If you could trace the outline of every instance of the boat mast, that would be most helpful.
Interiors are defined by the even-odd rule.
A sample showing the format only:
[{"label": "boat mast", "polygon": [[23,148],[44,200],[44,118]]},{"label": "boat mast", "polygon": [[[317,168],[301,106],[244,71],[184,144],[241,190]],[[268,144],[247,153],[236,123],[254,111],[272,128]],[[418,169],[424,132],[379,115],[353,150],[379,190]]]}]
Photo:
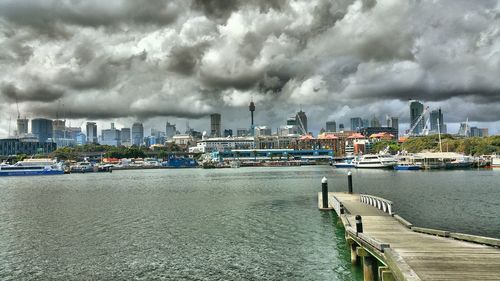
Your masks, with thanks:
[{"label": "boat mast", "polygon": [[444,152],[442,150],[442,144],[440,130],[440,120],[438,116],[437,120],[438,132],[439,144],[440,152]]}]

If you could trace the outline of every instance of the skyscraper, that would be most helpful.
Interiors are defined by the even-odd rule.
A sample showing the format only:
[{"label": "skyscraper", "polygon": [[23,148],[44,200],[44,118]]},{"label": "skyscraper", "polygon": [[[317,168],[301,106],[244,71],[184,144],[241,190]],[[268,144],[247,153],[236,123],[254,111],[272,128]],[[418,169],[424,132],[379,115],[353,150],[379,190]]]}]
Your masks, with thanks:
[{"label": "skyscraper", "polygon": [[131,129],[129,128],[123,128],[122,127],[120,136],[121,138],[121,144],[125,146],[130,146],[132,144],[131,141]]},{"label": "skyscraper", "polygon": [[380,122],[376,116],[373,116],[372,121],[371,119],[370,126],[373,127],[381,127]]},{"label": "skyscraper", "polygon": [[[443,131],[444,127],[443,115],[441,110],[439,107],[439,109],[431,111],[430,114],[430,128],[431,132],[436,133],[438,133],[438,131],[441,133],[445,133],[445,131]],[[439,124],[439,128],[438,126]]]},{"label": "skyscraper", "polygon": [[19,136],[23,136],[27,134],[28,134],[28,126],[29,120],[25,118],[18,118],[17,121],[17,135]]},{"label": "skyscraper", "polygon": [[350,119],[351,125],[351,130],[354,131],[361,130],[359,129],[363,128],[363,120],[359,117],[354,117]]},{"label": "skyscraper", "polygon": [[397,130],[397,131],[399,135],[399,122],[397,117],[389,117],[388,115],[387,120],[387,127],[389,127]]},{"label": "skyscraper", "polygon": [[425,117],[422,117],[418,123],[417,125],[417,122],[421,115],[423,114],[424,110],[424,106],[420,101],[416,100],[411,100],[409,101],[410,111],[410,119],[411,123],[410,127],[412,128],[415,126],[414,130],[409,134],[421,135],[425,126]]},{"label": "skyscraper", "polygon": [[304,131],[303,133],[307,134],[308,132],[307,116],[306,115],[301,109],[296,115],[296,125],[302,128]]},{"label": "skyscraper", "polygon": [[213,137],[220,137],[221,135],[221,116],[219,113],[215,113],[210,115],[211,125],[211,131],[210,135]]},{"label": "skyscraper", "polygon": [[134,123],[132,126],[131,136],[132,138],[132,144],[138,146],[142,146],[144,142],[144,128],[142,123]]},{"label": "skyscraper", "polygon": [[336,122],[334,121],[327,121],[326,124],[326,131],[329,132],[336,132]]},{"label": "skyscraper", "polygon": [[39,142],[46,142],[49,138],[53,138],[53,121],[49,119],[40,118],[36,118],[31,120],[32,133],[37,137]]},{"label": "skyscraper", "polygon": [[87,122],[86,125],[86,131],[87,139],[87,143],[91,143],[96,144],[98,143],[97,130],[97,124],[94,122]]},{"label": "skyscraper", "polygon": [[121,144],[121,139],[120,130],[115,129],[114,123],[111,123],[111,128],[109,129],[102,130],[102,139],[101,144],[105,145],[116,146],[120,146]]},{"label": "skyscraper", "polygon": [[165,138],[168,140],[174,138],[172,137],[176,135],[176,125],[168,122],[166,124]]},{"label": "skyscraper", "polygon": [[65,120],[55,119],[57,120],[53,120],[53,137],[55,140],[69,137],[70,136],[66,136],[66,131]]}]

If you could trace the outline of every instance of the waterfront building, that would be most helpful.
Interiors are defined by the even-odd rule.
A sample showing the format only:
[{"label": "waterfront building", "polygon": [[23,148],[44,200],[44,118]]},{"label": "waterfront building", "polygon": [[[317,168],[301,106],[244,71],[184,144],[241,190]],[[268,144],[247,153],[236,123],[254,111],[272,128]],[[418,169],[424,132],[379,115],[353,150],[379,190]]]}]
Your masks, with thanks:
[{"label": "waterfront building", "polygon": [[116,146],[120,146],[121,144],[121,132],[115,128],[114,123],[111,123],[111,128],[109,129],[102,130],[101,134],[102,138],[101,144],[103,145]]},{"label": "waterfront building", "polygon": [[250,149],[254,147],[254,137],[235,137],[230,138],[206,138],[198,141],[195,147],[190,147],[189,150],[190,153],[205,153],[217,151],[221,151],[237,149]]},{"label": "waterfront building", "polygon": [[86,129],[87,143],[92,144],[90,143],[96,144],[98,143],[97,128],[97,124],[94,122],[87,122],[86,125]]},{"label": "waterfront building", "polygon": [[362,127],[363,129],[363,120],[359,117],[352,117],[354,118],[350,118],[351,127],[351,131],[356,131],[361,129]]},{"label": "waterfront building", "polygon": [[184,149],[185,149],[195,144],[197,144],[196,143],[195,139],[191,136],[186,134],[177,134],[179,135],[175,135],[172,139],[174,143]]},{"label": "waterfront building", "polygon": [[296,114],[296,126],[304,130],[302,133],[307,134],[308,132],[308,125],[306,113],[301,110]]},{"label": "waterfront building", "polygon": [[426,123],[425,116],[421,118],[417,125],[417,122],[423,113],[424,111],[424,106],[420,101],[416,100],[411,100],[409,101],[410,113],[410,128],[414,127],[415,125],[414,131],[409,133],[411,134],[418,135],[422,134]]},{"label": "waterfront building", "polygon": [[210,136],[213,137],[220,137],[221,135],[221,114],[217,113],[215,113],[210,115],[210,121],[211,119],[210,128]]},{"label": "waterfront building", "polygon": [[261,136],[255,137],[255,148],[260,149],[298,149],[298,144],[297,142],[300,136],[301,135],[295,134],[297,135],[285,135]]},{"label": "waterfront building", "polygon": [[35,118],[37,119],[32,119],[31,122],[32,134],[36,136],[37,137],[39,142],[46,142],[49,138],[53,138],[53,124],[52,120],[43,118]]},{"label": "waterfront building", "polygon": [[326,124],[326,132],[336,132],[336,122],[334,121],[327,121]]},{"label": "waterfront building", "polygon": [[132,145],[141,146],[143,145],[144,139],[144,128],[142,123],[136,122],[137,123],[133,123],[131,131],[132,143]]},{"label": "waterfront building", "polygon": [[29,120],[25,118],[18,118],[17,121],[17,136],[20,137],[24,136],[28,134],[28,126]]},{"label": "waterfront building", "polygon": [[259,126],[255,127],[255,136],[270,136],[272,133],[271,128],[270,128],[266,126]]},{"label": "waterfront building", "polygon": [[166,124],[165,138],[168,140],[172,139],[176,134],[177,133],[176,126],[175,124],[172,124],[168,122]]},{"label": "waterfront building", "polygon": [[361,134],[367,137],[369,137],[375,134],[385,133],[388,134],[392,135],[392,139],[395,140],[397,140],[398,136],[398,129],[397,129],[390,127],[366,127],[368,128],[364,128],[359,131]]},{"label": "waterfront building", "polygon": [[433,133],[438,133],[438,129],[439,127],[439,132],[444,133],[446,132],[444,130],[443,132],[444,126],[443,115],[441,110],[439,107],[439,109],[431,111],[430,114],[430,132]]},{"label": "waterfront building", "polygon": [[231,137],[233,136],[233,132],[232,129],[225,129],[224,132],[224,137]]},{"label": "waterfront building", "polygon": [[10,138],[6,139],[0,139],[0,155],[5,156],[21,154],[32,155],[40,153],[44,153],[44,154],[53,152],[57,148],[56,143],[46,141],[42,142],[38,141],[38,138]]},{"label": "waterfront building", "polygon": [[249,133],[248,129],[242,128],[238,128],[236,132],[237,132],[236,136],[239,137],[244,137],[249,136]]}]

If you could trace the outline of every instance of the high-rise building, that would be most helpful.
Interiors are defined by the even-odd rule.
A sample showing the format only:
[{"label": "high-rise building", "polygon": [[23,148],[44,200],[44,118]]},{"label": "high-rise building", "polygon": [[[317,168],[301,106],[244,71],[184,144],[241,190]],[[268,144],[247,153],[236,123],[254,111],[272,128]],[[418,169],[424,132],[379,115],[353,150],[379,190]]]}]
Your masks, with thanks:
[{"label": "high-rise building", "polygon": [[289,126],[296,126],[297,124],[296,116],[292,116],[288,118],[286,124]]},{"label": "high-rise building", "polygon": [[471,128],[467,122],[463,123],[460,123],[460,127],[458,133],[458,135],[467,137],[471,136]]},{"label": "high-rise building", "polygon": [[368,119],[362,119],[361,126],[361,128],[365,128],[370,127],[370,123]]},{"label": "high-rise building", "polygon": [[168,140],[172,139],[176,134],[176,125],[168,122],[166,124],[165,138]]},{"label": "high-rise building", "polygon": [[24,136],[28,134],[28,126],[29,120],[25,118],[18,118],[17,121],[17,136]]},{"label": "high-rise building", "polygon": [[326,131],[329,132],[336,132],[336,122],[334,121],[327,121],[326,124]]},{"label": "high-rise building", "polygon": [[121,144],[125,146],[129,146],[132,145],[131,138],[131,129],[129,128],[123,128],[122,127],[120,136],[121,138]]},{"label": "high-rise building", "polygon": [[142,146],[144,142],[144,128],[142,123],[138,123],[138,122],[132,125],[131,135],[132,139],[132,144],[138,146]]},{"label": "high-rise building", "polygon": [[351,125],[351,130],[354,131],[360,130],[360,129],[364,127],[363,124],[363,120],[359,117],[355,117],[350,119]]},{"label": "high-rise building", "polygon": [[343,131],[345,128],[343,123],[340,123],[339,126],[339,131]]},{"label": "high-rise building", "polygon": [[270,128],[266,126],[257,126],[255,129],[255,136],[270,136],[272,133],[271,128]]},{"label": "high-rise building", "polygon": [[101,144],[105,145],[116,146],[120,146],[121,144],[121,132],[115,128],[114,123],[111,123],[111,128],[109,129],[104,129],[101,134],[102,138]]},{"label": "high-rise building", "polygon": [[232,137],[233,135],[233,130],[231,129],[225,129],[224,132],[224,137]]},{"label": "high-rise building", "polygon": [[37,119],[32,119],[31,122],[32,133],[37,137],[39,142],[47,142],[48,138],[53,138],[53,121],[49,119],[39,118],[35,118]]},{"label": "high-rise building", "polygon": [[425,117],[419,118],[421,117],[424,111],[424,106],[420,101],[416,100],[411,100],[409,101],[410,113],[410,126],[412,129],[415,125],[414,131],[409,133],[412,134],[419,135],[423,132],[425,125]]},{"label": "high-rise building", "polygon": [[381,127],[380,122],[376,116],[373,116],[372,121],[371,119],[370,126],[373,127]]},{"label": "high-rise building", "polygon": [[213,137],[220,137],[221,135],[221,116],[219,113],[215,113],[210,115],[211,125],[211,131],[210,135]]},{"label": "high-rise building", "polygon": [[249,133],[248,129],[242,128],[238,128],[237,131],[237,137],[245,137],[249,135]]},{"label": "high-rise building", "polygon": [[308,128],[307,117],[305,113],[301,109],[296,115],[296,125],[304,130],[304,132],[301,132],[307,134],[308,132]]},{"label": "high-rise building", "polygon": [[86,129],[87,143],[91,143],[96,144],[98,143],[97,128],[97,124],[94,122],[87,122],[86,125]]},{"label": "high-rise building", "polygon": [[57,120],[53,120],[53,137],[55,140],[60,139],[67,138],[66,133],[66,131],[65,120],[55,119]]},{"label": "high-rise building", "polygon": [[[434,133],[439,133],[437,132],[444,133],[446,132],[444,130],[443,132],[444,126],[443,115],[441,110],[439,107],[439,109],[431,111],[430,114],[430,131]],[[438,126],[439,124],[439,128]]]},{"label": "high-rise building", "polygon": [[[397,117],[387,117],[387,127],[389,127],[397,130],[397,131],[399,135],[399,122]],[[397,138],[397,135],[396,136]]]}]

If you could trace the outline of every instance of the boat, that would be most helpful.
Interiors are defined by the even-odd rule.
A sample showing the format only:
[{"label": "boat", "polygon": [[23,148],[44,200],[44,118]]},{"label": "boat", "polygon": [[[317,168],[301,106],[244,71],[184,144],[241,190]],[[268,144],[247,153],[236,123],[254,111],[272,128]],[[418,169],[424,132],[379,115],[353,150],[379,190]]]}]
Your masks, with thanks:
[{"label": "boat", "polygon": [[28,159],[23,161],[20,161],[13,165],[0,165],[0,176],[20,176],[43,175],[54,175],[65,174],[62,165],[51,159]]},{"label": "boat", "polygon": [[353,160],[354,159],[347,159],[341,162],[337,162],[332,164],[335,168],[355,168],[355,164]]},{"label": "boat", "polygon": [[468,156],[461,156],[463,157],[458,157],[448,162],[445,162],[445,168],[448,169],[454,169],[471,168],[473,164],[473,158]]},{"label": "boat", "polygon": [[397,163],[397,160],[392,156],[388,154],[365,154],[367,155],[363,155],[359,156],[353,160],[354,164],[356,168],[390,168],[394,167]]},{"label": "boat", "polygon": [[398,164],[394,166],[394,170],[419,170],[422,168],[418,165],[407,163],[398,163]]},{"label": "boat", "polygon": [[98,170],[98,168],[96,166],[89,162],[85,161],[81,162],[79,162],[74,165],[70,167],[70,173],[82,173],[97,172]]},{"label": "boat", "polygon": [[491,167],[494,168],[500,168],[500,155],[496,154],[493,154],[491,158]]},{"label": "boat", "polygon": [[162,166],[168,168],[197,168],[199,165],[196,160],[189,158],[177,157],[173,156],[168,158],[168,160],[161,163]]}]

